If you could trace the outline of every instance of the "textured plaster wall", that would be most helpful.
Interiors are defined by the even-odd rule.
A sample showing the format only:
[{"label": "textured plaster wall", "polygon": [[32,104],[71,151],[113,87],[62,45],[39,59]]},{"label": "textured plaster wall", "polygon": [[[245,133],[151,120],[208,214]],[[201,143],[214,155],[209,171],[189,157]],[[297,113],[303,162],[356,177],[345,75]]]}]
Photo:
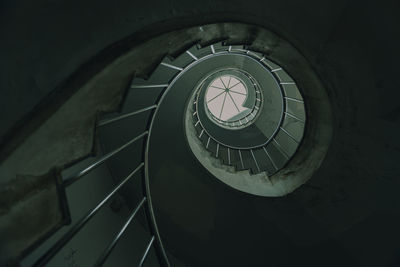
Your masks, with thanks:
[{"label": "textured plaster wall", "polygon": [[[29,1],[7,1],[2,1],[0,31],[3,40],[0,45],[1,57],[0,87],[3,95],[1,99],[1,119],[3,126],[0,133],[2,137],[18,121],[38,104],[42,99],[56,88],[64,81],[79,67],[103,49],[121,39],[148,28],[148,32],[161,32],[170,28],[177,28],[194,23],[204,24],[215,20],[242,21],[257,23],[271,28],[291,37],[290,40],[299,40],[300,47],[307,47],[311,51],[321,48],[321,41],[324,42],[337,22],[339,16],[346,5],[346,1],[310,1],[305,5],[296,1],[281,2],[277,1],[229,1],[231,2],[209,0],[205,1],[132,1],[122,0],[113,2],[105,1],[53,1],[41,0],[34,3]],[[159,23],[158,27],[148,27],[155,23]]]},{"label": "textured plaster wall", "polygon": [[[331,148],[321,168],[308,184],[288,197],[277,201],[259,200],[231,192],[211,182],[206,186],[195,177],[191,180],[179,180],[179,174],[189,177],[190,173],[180,170],[168,182],[158,184],[155,191],[163,218],[161,222],[170,250],[189,265],[224,264],[247,264],[250,257],[254,266],[267,260],[286,266],[300,265],[319,266],[321,261],[334,266],[396,266],[400,263],[398,246],[400,217],[399,202],[400,115],[398,69],[400,35],[399,33],[398,1],[248,1],[165,1],[3,1],[0,5],[0,58],[0,87],[1,155],[9,155],[11,144],[20,144],[28,134],[40,131],[39,126],[56,111],[65,100],[63,83],[71,74],[105,47],[140,30],[149,35],[188,24],[225,20],[255,23],[277,31],[294,44],[308,59],[328,89],[334,112],[334,134]],[[76,111],[72,108],[63,110],[69,120],[57,122],[60,127],[57,134],[48,135],[37,144],[44,144],[43,153],[50,150],[65,153],[47,146],[48,139],[63,140],[62,136],[71,138],[76,133],[90,136],[93,132],[82,126],[63,129],[86,110],[92,110],[89,105]],[[13,162],[27,162],[27,166],[11,164],[6,170],[4,160],[0,164],[0,181],[10,181],[20,169],[29,168],[38,176],[46,172],[33,168],[37,150],[31,150],[30,154],[21,153]],[[101,64],[93,63],[80,68],[81,81],[85,81],[96,72]],[[75,144],[81,149],[73,149],[66,154],[78,156],[92,148],[87,140],[78,139]],[[24,117],[34,109],[41,115],[34,123],[28,123],[30,116]],[[97,99],[89,91],[79,90],[82,97]],[[87,125],[93,125],[95,117],[90,111],[86,118]],[[74,77],[64,84],[82,88]],[[15,130],[9,131],[21,118],[26,118]],[[118,93],[113,92],[115,106],[118,102]],[[241,229],[236,236],[226,233]],[[103,64],[111,54],[103,54]],[[251,257],[247,255],[249,251],[258,252]],[[54,96],[43,100],[52,91]],[[127,74],[120,84],[129,80]],[[175,182],[177,187],[167,187]],[[226,219],[235,223],[227,224]]]}]

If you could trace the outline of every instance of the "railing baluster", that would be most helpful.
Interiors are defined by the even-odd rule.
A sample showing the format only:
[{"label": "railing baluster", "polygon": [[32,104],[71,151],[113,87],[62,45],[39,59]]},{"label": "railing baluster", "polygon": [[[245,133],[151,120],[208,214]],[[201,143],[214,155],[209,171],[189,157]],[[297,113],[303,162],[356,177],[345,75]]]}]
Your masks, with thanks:
[{"label": "railing baluster", "polygon": [[143,161],[141,164],[114,188],[96,207],[91,210],[83,217],[62,236],[46,253],[35,262],[34,266],[43,266],[49,261],[67,244],[84,225],[95,215],[102,206],[110,200],[121,187],[129,181],[132,176],[144,166]]},{"label": "railing baluster", "polygon": [[271,72],[276,72],[282,70],[282,68],[279,68],[271,70]]},{"label": "railing baluster", "polygon": [[242,167],[242,169],[244,169],[244,165],[241,153],[240,149],[238,150],[241,163]]},{"label": "railing baluster", "polygon": [[103,252],[99,258],[94,266],[102,266],[109,256],[116,245],[131,222],[134,218],[137,213],[146,201],[146,197],[144,197],[140,203],[137,206],[130,216],[121,229],[110,244]]},{"label": "railing baluster", "polygon": [[228,146],[227,150],[228,160],[228,165],[232,164],[231,163],[230,156],[230,149]]},{"label": "railing baluster", "polygon": [[305,101],[302,100],[289,97],[285,97],[287,96],[283,97],[288,100],[295,101],[295,102],[299,102],[303,103]]},{"label": "railing baluster", "polygon": [[263,147],[263,149],[267,156],[271,162],[273,166],[275,169],[276,170],[278,170],[278,168],[271,156],[269,154],[265,147]]},{"label": "railing baluster", "polygon": [[282,127],[280,127],[281,130],[294,141],[298,144],[300,142],[296,140],[287,130]]},{"label": "railing baluster", "polygon": [[211,47],[212,54],[215,54],[215,49],[213,45],[209,46]]},{"label": "railing baluster", "polygon": [[196,61],[199,59],[189,51],[186,51],[187,55],[188,54]]},{"label": "railing baluster", "polygon": [[170,85],[168,84],[149,84],[151,85],[145,84],[141,84],[143,85],[133,85],[129,88],[133,89],[137,89],[154,88],[162,88],[167,87]]},{"label": "railing baluster", "polygon": [[283,112],[290,117],[291,117],[295,119],[300,122],[305,123],[305,121],[292,114],[288,112]]},{"label": "railing baluster", "polygon": [[289,155],[278,142],[274,137],[273,140],[277,145],[279,151],[280,150],[286,159],[289,159],[290,157]]},{"label": "railing baluster", "polygon": [[183,69],[183,68],[170,64],[162,62],[160,64],[166,67],[177,70],[182,71]]},{"label": "railing baluster", "polygon": [[281,85],[295,85],[295,83],[293,82],[280,82]]},{"label": "railing baluster", "polygon": [[102,157],[97,161],[89,166],[83,170],[69,177],[63,182],[63,186],[66,187],[72,184],[77,181],[82,177],[100,165],[107,160],[136,141],[148,134],[148,131],[145,131],[145,132],[131,140],[125,144],[118,148],[113,151],[110,152]]},{"label": "railing baluster", "polygon": [[143,267],[142,266],[146,259],[151,247],[155,237],[153,235],[148,245],[147,246],[143,256],[139,264],[139,267]]},{"label": "railing baluster", "polygon": [[142,113],[149,110],[155,109],[157,106],[158,105],[154,105],[138,110],[125,114],[122,115],[114,118],[105,120],[98,123],[98,126],[103,126],[120,120],[123,119],[134,116],[138,114]]},{"label": "railing baluster", "polygon": [[257,168],[258,172],[261,172],[260,168],[254,154],[251,148],[250,150],[251,154]]}]

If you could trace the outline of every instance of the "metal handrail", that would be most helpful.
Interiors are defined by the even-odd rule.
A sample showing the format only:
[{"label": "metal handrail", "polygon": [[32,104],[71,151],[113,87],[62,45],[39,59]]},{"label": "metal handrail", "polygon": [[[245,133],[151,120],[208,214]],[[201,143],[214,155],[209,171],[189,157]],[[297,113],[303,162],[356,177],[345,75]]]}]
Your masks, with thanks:
[{"label": "metal handrail", "polygon": [[[151,235],[151,239],[146,248],[138,266],[142,266],[146,259],[152,246],[154,246],[160,265],[170,267],[169,261],[161,239],[156,221],[152,203],[149,175],[149,151],[151,135],[155,118],[160,106],[168,92],[177,79],[193,66],[211,57],[223,54],[233,54],[230,46],[228,51],[217,52],[213,51],[213,54],[198,58],[192,55],[195,60],[184,68],[175,68],[180,71],[169,84],[149,85],[134,85],[130,88],[164,88],[159,95],[157,103],[148,107],[99,122],[98,126],[104,126],[142,113],[147,111],[151,112],[150,116],[147,121],[147,130],[116,149],[103,156],[98,160],[79,172],[65,179],[62,185],[66,188],[71,185],[121,151],[130,145],[142,138],[145,145],[143,153],[143,162],[108,193],[103,200],[99,203],[84,216],[74,225],[44,254],[34,263],[34,266],[43,266],[49,262],[87,223],[138,171],[144,167],[144,174],[142,177],[144,180],[143,186],[144,196],[142,200],[134,210],[111,242],[102,253],[95,264],[95,266],[102,266],[139,210],[145,206],[145,210],[149,223]],[[241,157],[240,148],[228,146],[216,140],[204,129],[203,124],[201,126],[208,136],[221,145],[225,146],[229,149],[238,149],[240,158]],[[282,96],[284,95],[281,85],[279,84]],[[243,54],[237,53],[239,55],[243,56]],[[171,67],[172,65],[166,66]]]},{"label": "metal handrail", "polygon": [[[168,259],[162,245],[156,224],[151,204],[149,204],[149,191],[145,187],[144,192],[144,196],[142,200],[131,214],[128,219],[111,242],[101,254],[95,264],[95,266],[102,266],[109,256],[131,222],[135,217],[140,208],[142,208],[146,202],[148,203],[146,212],[150,218],[149,223],[152,234],[152,238],[145,251],[138,266],[143,264],[155,239],[156,239],[156,250],[159,252],[158,255],[160,265],[170,267]],[[33,266],[44,266],[71,240],[104,205],[142,168],[148,165],[143,161],[139,166],[120,182],[106,195],[104,199],[93,208],[74,225],[33,264]],[[101,158],[82,170],[67,178],[66,178],[62,184],[65,188],[71,185],[102,164],[115,155],[140,139],[148,135],[150,131],[146,131],[135,137],[126,143],[101,157]],[[98,126],[102,126],[151,110],[157,109],[157,105],[153,105],[148,107],[104,121],[99,123]],[[143,178],[147,181],[149,176],[144,174]]]},{"label": "metal handrail", "polygon": [[[162,242],[156,222],[155,216],[152,203],[151,193],[149,179],[149,153],[150,141],[153,127],[154,119],[166,95],[172,86],[187,70],[205,60],[211,57],[223,54],[230,54],[234,53],[239,55],[244,56],[243,54],[233,52],[221,51],[214,54],[204,56],[204,57],[196,59],[180,71],[172,80],[168,85],[156,86],[157,87],[163,87],[163,89],[159,95],[158,102],[156,103],[157,107],[153,111],[150,121],[148,129],[148,136],[146,142],[144,164],[145,162],[145,187],[146,195],[148,196],[147,200],[147,204],[148,208],[146,210],[150,218],[153,223],[151,225],[155,240],[155,248],[165,261],[164,262],[165,266],[170,266],[167,255]],[[154,88],[150,84],[145,86],[131,86],[131,88]],[[229,148],[234,149],[238,149],[240,154],[240,148],[225,145],[221,143],[223,145]],[[207,135],[216,141],[212,136],[207,133]],[[202,126],[203,130],[205,128]]]},{"label": "metal handrail", "polygon": [[107,154],[102,157],[98,160],[81,171],[71,176],[64,180],[63,185],[65,187],[72,185],[73,183],[77,181],[85,175],[87,174],[91,171],[98,167],[107,160],[115,155],[127,147],[143,137],[148,134],[148,131],[145,131],[145,132],[136,137],[132,139],[128,142]]},{"label": "metal handrail", "polygon": [[102,266],[107,259],[118,242],[129,225],[145,202],[147,197],[143,197],[142,201],[138,204],[126,222],[110,244],[109,245],[103,252],[101,256],[98,259],[95,265],[94,264],[95,267]]},{"label": "metal handrail", "polygon": [[84,216],[73,226],[44,254],[34,263],[34,266],[43,266],[51,260],[83,227],[100,209],[102,207],[118,192],[120,188],[130,180],[144,165],[144,163],[142,163],[124,179],[107,194],[105,198]]},{"label": "metal handrail", "polygon": [[149,242],[144,253],[142,258],[138,266],[141,267],[143,266],[143,264],[145,261],[152,245],[154,241],[155,237],[153,235]]},{"label": "metal handrail", "polygon": [[102,126],[118,121],[126,118],[131,117],[144,112],[147,111],[154,109],[158,106],[157,105],[154,105],[138,110],[125,114],[122,115],[114,118],[109,119],[99,122],[98,126]]}]

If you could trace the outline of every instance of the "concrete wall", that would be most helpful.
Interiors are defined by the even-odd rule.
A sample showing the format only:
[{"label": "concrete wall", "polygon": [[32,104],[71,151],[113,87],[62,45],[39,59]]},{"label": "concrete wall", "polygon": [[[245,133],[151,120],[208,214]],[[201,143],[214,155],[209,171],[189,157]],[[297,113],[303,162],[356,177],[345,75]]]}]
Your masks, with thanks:
[{"label": "concrete wall", "polygon": [[[40,103],[42,99],[62,83],[78,68],[104,48],[155,23],[161,23],[162,27],[152,28],[152,32],[159,32],[172,27],[181,27],[187,24],[211,22],[215,20],[242,21],[257,23],[271,28],[290,37],[289,39],[297,42],[299,47],[306,48],[310,54],[320,51],[339,21],[341,14],[351,7],[346,7],[346,1],[309,1],[305,4],[294,1],[245,1],[182,1],[118,1],[111,3],[107,1],[53,1],[41,0],[34,3],[27,1],[7,1],[2,1],[0,32],[2,39],[0,50],[2,57],[0,87],[4,96],[1,101],[1,119],[3,126],[0,133],[2,137],[18,121]],[[372,2],[360,6],[356,5],[357,14],[374,11],[373,17],[377,16]],[[391,27],[384,27],[389,32]]]},{"label": "concrete wall", "polygon": [[[278,32],[295,45],[305,55],[330,91],[335,118],[335,131],[332,145],[327,158],[311,182],[289,198],[270,203],[266,200],[255,200],[233,192],[229,193],[232,198],[223,199],[217,193],[202,204],[192,196],[202,197],[201,192],[210,192],[208,187],[200,192],[199,187],[169,188],[158,198],[165,212],[164,229],[170,228],[169,237],[181,236],[177,240],[170,239],[169,245],[177,256],[192,265],[222,264],[227,258],[234,264],[246,263],[250,258],[255,264],[272,258],[282,265],[305,264],[319,266],[321,261],[344,266],[395,266],[399,264],[398,240],[400,236],[398,226],[400,222],[399,199],[400,117],[398,69],[400,35],[399,30],[398,2],[389,0],[377,1],[233,1],[78,1],[7,1],[1,2],[0,27],[0,93],[0,113],[2,144],[9,144],[10,138],[19,134],[30,124],[22,122],[15,132],[9,130],[32,110],[45,110],[49,106],[56,110],[58,106],[52,104],[52,99],[42,100],[52,92],[61,100],[72,94],[62,95],[62,85],[80,67],[103,49],[121,39],[141,31],[149,35],[192,24],[225,20],[255,23]],[[254,225],[238,219],[248,215],[246,208],[248,202],[264,221]],[[253,242],[251,248],[265,257],[254,258],[244,254],[241,246],[237,246],[238,240]],[[238,238],[222,231],[224,227],[232,232],[238,229],[260,229],[258,237],[247,239],[246,231],[241,231]],[[226,250],[204,249],[210,240],[215,242],[217,248],[223,247],[222,239],[231,244]],[[176,211],[175,201],[187,196],[188,200]],[[233,209],[227,201],[235,199],[244,204]],[[95,71],[96,64],[84,66],[81,71]],[[262,235],[267,235],[272,245],[258,246],[265,243]],[[197,193],[191,196],[186,188],[195,188]],[[28,134],[40,123],[36,123],[29,127]],[[237,222],[226,225],[223,219]],[[211,210],[208,220],[203,218]],[[50,114],[43,112],[43,119]]]}]

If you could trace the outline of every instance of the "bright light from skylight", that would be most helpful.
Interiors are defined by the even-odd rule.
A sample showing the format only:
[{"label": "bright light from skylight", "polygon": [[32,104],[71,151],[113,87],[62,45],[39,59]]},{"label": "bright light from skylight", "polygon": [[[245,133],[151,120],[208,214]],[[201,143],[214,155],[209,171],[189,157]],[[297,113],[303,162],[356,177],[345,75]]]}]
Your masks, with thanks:
[{"label": "bright light from skylight", "polygon": [[231,75],[224,75],[217,78],[211,83],[207,89],[205,96],[206,103],[209,110],[212,115],[216,118],[222,121],[229,121],[233,119],[240,119],[239,114],[249,109],[243,106],[246,100],[248,93],[244,83],[237,78]]}]

